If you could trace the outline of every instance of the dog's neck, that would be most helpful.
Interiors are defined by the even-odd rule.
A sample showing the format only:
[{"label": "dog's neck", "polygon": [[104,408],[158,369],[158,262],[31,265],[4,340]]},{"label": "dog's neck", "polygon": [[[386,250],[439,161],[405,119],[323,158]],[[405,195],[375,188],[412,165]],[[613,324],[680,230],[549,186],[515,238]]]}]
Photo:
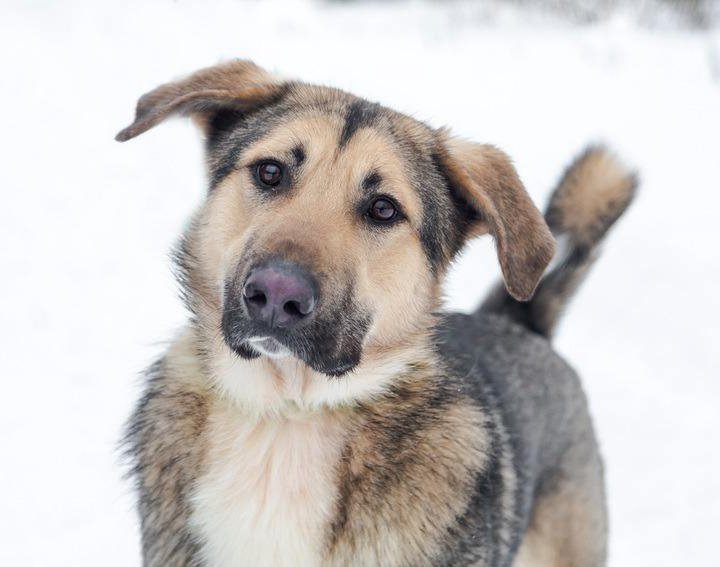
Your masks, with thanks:
[{"label": "dog's neck", "polygon": [[411,337],[405,337],[400,345],[367,345],[361,363],[352,371],[340,377],[332,377],[314,370],[295,357],[272,358],[265,356],[247,360],[239,357],[219,339],[206,343],[206,369],[212,384],[220,394],[246,413],[258,417],[278,417],[329,410],[362,402],[367,403],[382,396],[396,380],[418,365],[431,366],[435,364],[435,356],[429,345],[428,334],[424,332]]}]

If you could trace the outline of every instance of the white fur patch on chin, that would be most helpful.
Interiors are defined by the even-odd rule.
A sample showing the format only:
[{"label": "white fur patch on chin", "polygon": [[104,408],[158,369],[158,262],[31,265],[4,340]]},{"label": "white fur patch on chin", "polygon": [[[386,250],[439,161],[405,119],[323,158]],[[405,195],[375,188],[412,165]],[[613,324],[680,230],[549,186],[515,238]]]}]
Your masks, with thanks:
[{"label": "white fur patch on chin", "polygon": [[253,349],[262,355],[275,359],[281,359],[291,355],[291,351],[272,337],[253,337],[247,340]]}]

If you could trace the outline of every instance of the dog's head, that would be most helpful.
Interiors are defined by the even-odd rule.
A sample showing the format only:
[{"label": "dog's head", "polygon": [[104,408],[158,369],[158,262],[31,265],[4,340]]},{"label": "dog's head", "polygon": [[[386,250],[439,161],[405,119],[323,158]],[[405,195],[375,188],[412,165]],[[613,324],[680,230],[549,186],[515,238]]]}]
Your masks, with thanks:
[{"label": "dog's head", "polygon": [[440,283],[452,259],[470,237],[488,232],[494,237],[508,293],[521,301],[530,297],[553,252],[553,240],[543,220],[526,193],[509,159],[494,147],[457,140],[414,119],[335,89],[279,80],[248,61],[235,61],[200,71],[186,79],[162,86],[140,98],[134,123],[117,135],[121,142],[139,135],[174,113],[191,115],[206,136],[210,186],[205,202],[193,221],[179,254],[183,285],[196,318],[209,335],[213,333],[243,358],[294,356],[321,373],[339,377],[356,367],[369,349],[390,349],[426,337],[439,303]]}]

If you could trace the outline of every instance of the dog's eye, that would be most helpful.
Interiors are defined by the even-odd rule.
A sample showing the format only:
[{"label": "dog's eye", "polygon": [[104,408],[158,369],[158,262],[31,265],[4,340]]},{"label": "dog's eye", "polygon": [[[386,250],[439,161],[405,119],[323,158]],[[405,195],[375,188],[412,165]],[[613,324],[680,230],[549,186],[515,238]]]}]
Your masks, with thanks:
[{"label": "dog's eye", "polygon": [[398,215],[398,210],[394,203],[387,198],[381,197],[372,201],[368,210],[368,215],[373,221],[385,223],[395,220]]},{"label": "dog's eye", "polygon": [[279,185],[283,178],[283,169],[281,165],[273,161],[262,161],[256,167],[256,175],[259,181],[264,185],[271,187]]}]

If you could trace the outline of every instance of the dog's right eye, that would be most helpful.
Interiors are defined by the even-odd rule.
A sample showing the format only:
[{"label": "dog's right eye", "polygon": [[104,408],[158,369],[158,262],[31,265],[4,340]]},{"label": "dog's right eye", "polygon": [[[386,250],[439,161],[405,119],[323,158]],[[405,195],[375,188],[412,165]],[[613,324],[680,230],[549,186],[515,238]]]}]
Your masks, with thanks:
[{"label": "dog's right eye", "polygon": [[262,161],[256,165],[256,176],[259,182],[264,185],[270,187],[275,187],[280,184],[283,178],[283,169],[281,165],[274,161]]}]

